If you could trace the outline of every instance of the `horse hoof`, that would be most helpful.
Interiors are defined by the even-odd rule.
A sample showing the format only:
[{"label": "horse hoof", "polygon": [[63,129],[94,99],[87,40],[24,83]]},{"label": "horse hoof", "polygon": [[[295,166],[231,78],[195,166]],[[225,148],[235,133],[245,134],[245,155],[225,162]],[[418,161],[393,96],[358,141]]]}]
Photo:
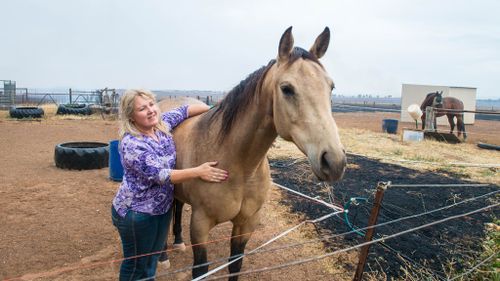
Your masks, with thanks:
[{"label": "horse hoof", "polygon": [[178,250],[184,252],[186,249],[186,247],[184,243],[179,243],[181,244],[173,244],[173,249]]},{"label": "horse hoof", "polygon": [[167,259],[167,260],[159,262],[158,263],[158,269],[161,270],[165,270],[169,269],[171,265],[169,259]]}]

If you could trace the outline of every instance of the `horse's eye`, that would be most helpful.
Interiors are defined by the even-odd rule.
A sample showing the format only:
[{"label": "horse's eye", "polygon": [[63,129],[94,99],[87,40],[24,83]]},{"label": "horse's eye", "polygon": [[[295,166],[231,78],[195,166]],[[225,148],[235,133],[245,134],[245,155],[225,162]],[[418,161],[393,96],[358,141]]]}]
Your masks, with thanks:
[{"label": "horse's eye", "polygon": [[293,87],[289,85],[282,85],[280,88],[284,95],[289,96],[293,96],[295,94],[294,91]]}]

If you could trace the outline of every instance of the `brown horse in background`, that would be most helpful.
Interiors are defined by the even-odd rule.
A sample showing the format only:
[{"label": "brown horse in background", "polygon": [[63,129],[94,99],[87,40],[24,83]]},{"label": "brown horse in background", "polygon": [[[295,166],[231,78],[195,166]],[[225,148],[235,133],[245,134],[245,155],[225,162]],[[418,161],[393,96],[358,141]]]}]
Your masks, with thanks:
[{"label": "brown horse in background", "polygon": [[[462,111],[464,110],[464,106],[462,101],[456,98],[452,97],[442,97],[442,91],[440,92],[436,91],[428,94],[422,103],[420,107],[423,113],[422,118],[422,130],[425,129],[426,112],[426,108],[430,106],[436,108],[433,122],[435,130],[437,130],[437,125],[436,118],[446,115],[451,128],[450,133],[452,134],[455,127],[454,119],[456,116],[457,122],[457,134],[460,138],[462,132],[464,140],[467,138],[464,121],[464,116]],[[446,110],[439,110],[444,109]]]},{"label": "brown horse in background", "polygon": [[[173,133],[177,151],[177,168],[181,169],[197,166],[208,161],[218,161],[218,167],[229,172],[228,180],[221,183],[210,183],[198,179],[175,185],[175,198],[192,206],[190,232],[194,258],[194,266],[201,265],[192,269],[193,277],[199,277],[208,272],[207,257],[208,232],[216,225],[230,220],[233,225],[230,255],[230,260],[238,260],[229,265],[229,273],[239,272],[243,261],[234,257],[244,253],[245,247],[252,233],[259,224],[262,208],[272,183],[269,165],[266,155],[274,140],[279,136],[286,140],[294,142],[301,151],[306,154],[315,175],[322,181],[336,181],[343,176],[346,165],[346,155],[339,138],[336,124],[332,116],[332,110],[330,101],[333,82],[318,59],[324,55],[329,45],[330,32],[327,27],[318,37],[309,51],[293,46],[294,41],[290,27],[284,32],[279,43],[277,60],[270,60],[268,65],[256,70],[226,95],[220,103],[206,113],[186,120],[177,127]],[[162,112],[170,109],[159,102]],[[174,226],[174,230],[180,237],[180,227]],[[173,224],[181,222],[178,217]],[[237,281],[237,276],[229,279]],[[183,213],[176,209],[178,215]]]}]

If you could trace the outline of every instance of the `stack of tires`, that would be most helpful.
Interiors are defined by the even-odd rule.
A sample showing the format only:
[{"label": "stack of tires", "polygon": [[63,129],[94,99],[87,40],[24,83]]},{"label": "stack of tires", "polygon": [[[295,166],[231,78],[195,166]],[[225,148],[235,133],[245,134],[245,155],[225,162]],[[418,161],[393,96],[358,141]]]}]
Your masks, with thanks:
[{"label": "stack of tires", "polygon": [[9,111],[10,117],[13,118],[21,119],[26,118],[41,118],[44,114],[44,112],[42,108],[36,107],[11,107]]},{"label": "stack of tires", "polygon": [[84,104],[61,104],[60,106],[59,104],[56,114],[59,115],[90,115],[92,112],[89,106]]}]

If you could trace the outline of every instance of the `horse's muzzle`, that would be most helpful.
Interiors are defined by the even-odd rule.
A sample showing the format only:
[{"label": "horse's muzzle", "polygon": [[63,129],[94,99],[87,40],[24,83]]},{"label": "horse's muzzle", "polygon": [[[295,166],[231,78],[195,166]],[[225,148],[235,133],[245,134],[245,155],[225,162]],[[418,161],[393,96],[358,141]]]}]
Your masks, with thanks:
[{"label": "horse's muzzle", "polygon": [[347,163],[346,155],[344,150],[343,150],[336,153],[331,151],[322,151],[320,158],[320,171],[316,174],[320,180],[332,182],[340,180],[343,177]]}]

